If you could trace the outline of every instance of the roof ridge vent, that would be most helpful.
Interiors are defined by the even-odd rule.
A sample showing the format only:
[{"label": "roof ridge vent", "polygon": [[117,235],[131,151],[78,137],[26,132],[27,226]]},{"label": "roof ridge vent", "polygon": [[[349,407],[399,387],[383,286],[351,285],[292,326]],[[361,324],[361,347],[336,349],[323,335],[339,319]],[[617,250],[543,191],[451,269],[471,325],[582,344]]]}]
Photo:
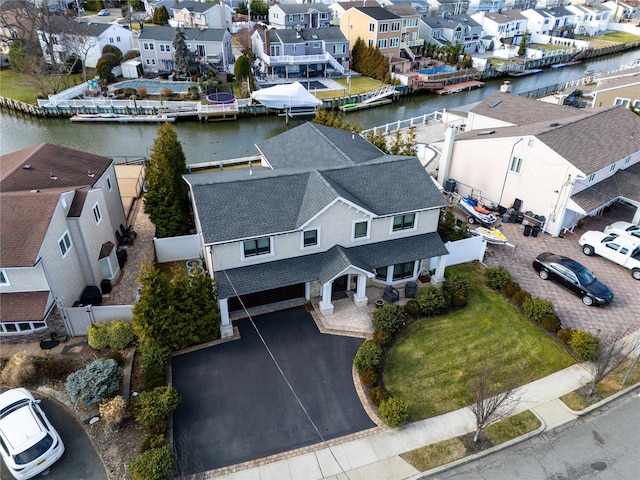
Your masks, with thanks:
[{"label": "roof ridge vent", "polygon": [[53,171],[50,171],[50,179],[55,180],[57,180],[58,177],[54,175]]},{"label": "roof ridge vent", "polygon": [[24,164],[22,168],[25,170],[31,170],[34,168],[29,164],[25,165]]}]

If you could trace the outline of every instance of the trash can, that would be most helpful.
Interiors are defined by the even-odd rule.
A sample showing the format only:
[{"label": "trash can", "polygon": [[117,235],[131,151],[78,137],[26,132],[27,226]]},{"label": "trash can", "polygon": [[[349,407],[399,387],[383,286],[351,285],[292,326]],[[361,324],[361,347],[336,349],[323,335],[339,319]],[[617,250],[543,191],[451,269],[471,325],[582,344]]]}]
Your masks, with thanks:
[{"label": "trash can", "polygon": [[502,217],[503,221],[503,223],[509,223],[510,219],[510,215],[508,213],[504,213]]},{"label": "trash can", "polygon": [[110,294],[112,290],[112,286],[110,280],[108,279],[103,279],[101,282],[100,287],[103,295]]},{"label": "trash can", "polygon": [[531,236],[533,237],[537,237],[541,229],[539,226],[534,226],[532,229]]},{"label": "trash can", "polygon": [[524,236],[530,236],[532,232],[532,226],[528,224],[526,225],[524,225]]}]

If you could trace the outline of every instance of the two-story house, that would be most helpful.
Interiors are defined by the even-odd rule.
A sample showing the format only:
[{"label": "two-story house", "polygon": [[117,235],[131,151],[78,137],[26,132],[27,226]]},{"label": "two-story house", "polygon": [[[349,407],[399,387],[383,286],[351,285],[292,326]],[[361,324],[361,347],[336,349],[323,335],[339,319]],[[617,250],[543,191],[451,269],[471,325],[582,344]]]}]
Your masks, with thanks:
[{"label": "two-story house", "polygon": [[446,148],[451,148],[450,160],[440,164],[439,181],[451,178],[480,191],[482,196],[508,209],[519,199],[522,211],[531,211],[546,218],[544,230],[554,236],[574,227],[581,218],[595,214],[614,202],[621,201],[636,207],[633,223],[640,222],[640,142],[638,138],[640,127],[640,117],[622,106],[581,109],[551,104],[511,94],[498,92],[483,101],[469,112],[466,132],[461,134],[449,133]]},{"label": "two-story house", "polygon": [[401,26],[400,49],[401,54],[404,53],[406,57],[415,60],[415,54],[417,54],[419,49],[423,47],[424,42],[420,35],[420,24],[421,14],[411,5],[407,3],[393,3],[384,7],[395,14],[401,19]]},{"label": "two-story house", "polygon": [[422,24],[421,35],[427,43],[435,44],[441,46],[459,43],[463,45],[465,53],[474,53],[479,51],[482,34],[482,26],[470,17],[465,15],[460,16],[434,17],[427,18],[422,20]]},{"label": "two-story house", "polygon": [[589,86],[588,90],[584,89],[583,96],[585,93],[592,98],[591,106],[598,107],[620,105],[626,108],[631,108],[636,112],[640,112],[640,66],[636,68],[605,74],[597,78],[595,86]]},{"label": "two-story house", "polygon": [[484,12],[496,12],[501,11],[506,9],[506,0],[471,0],[469,6],[469,12],[473,13]]},{"label": "two-story house", "polygon": [[292,29],[297,27],[304,28],[323,28],[329,26],[331,21],[332,13],[328,5],[321,3],[307,3],[299,4],[275,4],[269,7],[269,25],[278,29]]},{"label": "two-story house", "polygon": [[640,0],[618,0],[614,1],[610,0],[603,3],[602,6],[609,9],[611,11],[610,20],[612,22],[629,22],[634,21],[640,18]]},{"label": "two-story house", "polygon": [[491,37],[497,49],[500,45],[518,46],[528,28],[528,19],[521,12],[514,10],[507,10],[500,12],[488,12],[490,13],[481,12],[473,14],[472,18],[478,22],[482,27],[485,36]]},{"label": "two-story house", "polygon": [[169,25],[175,28],[207,28],[230,29],[232,24],[232,9],[228,8],[223,1],[216,4],[189,0],[185,0],[170,7],[169,11],[172,17],[169,21]]},{"label": "two-story house", "polygon": [[461,15],[470,13],[470,0],[427,0],[430,6],[430,15],[435,16],[457,15]]},{"label": "two-story house", "polygon": [[340,2],[331,3],[329,7],[332,13],[331,26],[340,26],[340,16],[348,10],[353,7],[375,7],[381,5],[375,0],[364,0],[360,1]]},{"label": "two-story house", "polygon": [[50,315],[55,305],[69,307],[79,299],[87,286],[100,286],[103,280],[117,280],[120,272],[116,251],[116,233],[121,225],[127,226],[113,159],[50,144],[41,145],[0,156],[0,178],[2,185],[0,198],[0,335],[34,339],[45,335],[48,327],[62,333],[65,327],[59,318],[51,319]]},{"label": "two-story house", "polygon": [[344,73],[344,66],[349,56],[349,43],[338,27],[329,26],[324,28],[314,29],[305,28],[285,29],[256,29],[252,35],[252,46],[255,56],[263,62],[267,73],[282,76],[280,77],[315,75],[321,74],[325,76],[329,67],[341,74]]},{"label": "two-story house", "polygon": [[538,8],[525,10],[521,12],[528,20],[527,27],[530,33],[534,34],[545,35],[556,37],[563,37],[572,36],[575,23],[575,14],[562,6],[552,8]]},{"label": "two-story house", "polygon": [[[352,7],[341,16],[340,25],[340,29],[349,42],[352,47],[359,37],[369,46],[377,47],[384,56],[391,57],[399,58],[401,50],[400,44],[403,36],[402,29],[402,18],[397,15],[390,10],[382,7]],[[418,26],[416,23],[416,32]]]},{"label": "two-story house", "polygon": [[604,34],[608,27],[609,21],[612,11],[599,4],[595,3],[587,5],[568,5],[564,8],[575,14],[575,26],[574,31],[576,35],[596,36]]},{"label": "two-story house", "polygon": [[132,50],[132,32],[120,25],[114,24],[92,23],[81,23],[58,16],[50,18],[47,30],[38,30],[38,38],[45,61],[50,64],[62,64],[70,54],[77,54],[87,67],[94,68],[102,55],[102,50],[107,44],[116,47],[124,54]]},{"label": "two-story house", "polygon": [[[195,54],[198,61],[203,65],[210,64],[225,69],[232,63],[232,46],[231,35],[227,29],[213,28],[200,29],[194,28],[184,28],[188,49]],[[170,27],[156,27],[152,28],[145,28],[138,36],[141,60],[145,72],[151,72],[168,71],[174,69],[174,50],[172,45],[177,30]]]},{"label": "two-story house", "polygon": [[362,306],[368,302],[365,290],[368,281],[388,286],[417,278],[425,261],[437,257],[439,273],[443,273],[447,251],[437,232],[440,208],[446,203],[432,179],[416,157],[388,156],[357,134],[312,123],[307,123],[258,144],[263,167],[185,176],[190,189],[197,231],[201,239],[206,265],[216,282],[222,320],[222,333],[227,336],[231,330],[229,312],[287,300],[320,298],[320,309],[325,316],[333,313],[332,292],[351,291],[355,305]]}]

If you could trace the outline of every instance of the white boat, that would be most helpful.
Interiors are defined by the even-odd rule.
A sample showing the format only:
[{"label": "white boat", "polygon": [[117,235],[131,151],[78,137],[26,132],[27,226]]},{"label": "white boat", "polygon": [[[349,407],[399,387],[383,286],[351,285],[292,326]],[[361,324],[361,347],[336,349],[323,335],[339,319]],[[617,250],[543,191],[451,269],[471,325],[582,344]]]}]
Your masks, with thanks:
[{"label": "white boat", "polygon": [[477,202],[470,198],[466,197],[462,197],[458,203],[458,206],[468,214],[468,221],[470,224],[479,223],[485,226],[489,226],[497,221],[497,216],[486,209],[478,205]]},{"label": "white boat", "polygon": [[484,240],[491,244],[506,244],[507,240],[506,236],[496,228],[478,227],[470,232],[474,235],[483,237]]}]

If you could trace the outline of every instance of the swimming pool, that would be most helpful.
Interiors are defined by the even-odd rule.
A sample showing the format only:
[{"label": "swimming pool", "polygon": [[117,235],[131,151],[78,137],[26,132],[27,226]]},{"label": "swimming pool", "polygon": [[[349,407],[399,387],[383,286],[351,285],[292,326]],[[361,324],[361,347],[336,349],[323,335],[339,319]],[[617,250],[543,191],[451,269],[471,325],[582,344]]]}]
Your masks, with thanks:
[{"label": "swimming pool", "polygon": [[433,68],[419,70],[420,75],[421,74],[429,74],[446,73],[456,71],[456,68],[454,67],[449,66],[445,65],[441,65]]},{"label": "swimming pool", "polygon": [[165,87],[170,89],[174,93],[188,93],[189,88],[198,86],[198,82],[188,82],[180,81],[178,82],[170,81],[152,80],[144,79],[136,79],[132,80],[128,80],[120,82],[111,86],[115,90],[125,88],[132,88],[145,87],[148,94],[159,94],[161,89]]}]

